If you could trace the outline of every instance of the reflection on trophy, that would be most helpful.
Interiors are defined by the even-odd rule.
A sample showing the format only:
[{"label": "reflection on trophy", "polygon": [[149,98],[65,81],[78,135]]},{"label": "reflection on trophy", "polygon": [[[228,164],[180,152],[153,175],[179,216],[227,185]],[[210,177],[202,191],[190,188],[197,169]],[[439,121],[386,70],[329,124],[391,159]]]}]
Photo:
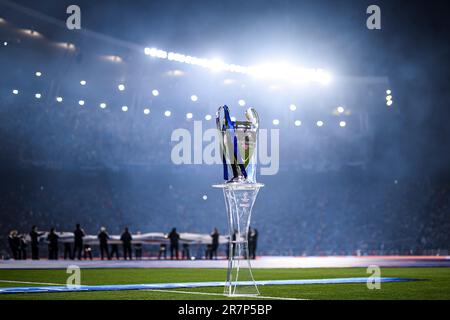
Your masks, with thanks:
[{"label": "reflection on trophy", "polygon": [[213,186],[223,189],[226,204],[229,230],[228,267],[225,294],[229,296],[244,295],[259,295],[259,291],[254,281],[249,258],[248,245],[248,238],[252,209],[259,190],[264,185],[256,182],[256,176],[257,136],[259,124],[259,118],[257,113],[252,107],[245,111],[246,121],[232,121],[228,106],[219,107],[216,117],[216,123],[221,139],[220,143],[225,183]]},{"label": "reflection on trophy", "polygon": [[[252,108],[247,109],[245,114],[247,121],[232,121],[230,116],[228,106],[219,107],[216,118],[216,124],[221,136],[221,150],[224,169],[224,179],[229,182],[238,183],[256,183],[256,174],[255,170],[256,164],[256,154],[257,134],[259,123],[259,118],[257,112]],[[232,173],[231,179],[229,181],[230,173]]]}]

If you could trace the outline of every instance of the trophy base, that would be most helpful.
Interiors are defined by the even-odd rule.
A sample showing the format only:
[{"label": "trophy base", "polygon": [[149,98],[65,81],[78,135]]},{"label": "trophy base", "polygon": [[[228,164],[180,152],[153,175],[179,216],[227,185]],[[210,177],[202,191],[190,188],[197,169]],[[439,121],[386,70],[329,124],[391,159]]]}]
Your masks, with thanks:
[{"label": "trophy base", "polygon": [[224,290],[224,295],[229,297],[248,296],[256,296],[260,294],[253,277],[251,266],[249,251],[249,232],[252,208],[257,196],[259,189],[265,185],[258,183],[252,183],[240,180],[241,181],[231,181],[221,184],[213,185],[213,187],[223,189],[226,204],[229,232],[229,242],[227,254],[228,258],[227,280]]},{"label": "trophy base", "polygon": [[241,294],[230,294],[224,293],[224,296],[229,297],[256,297],[260,295],[260,293],[255,293],[243,294],[245,293]]}]

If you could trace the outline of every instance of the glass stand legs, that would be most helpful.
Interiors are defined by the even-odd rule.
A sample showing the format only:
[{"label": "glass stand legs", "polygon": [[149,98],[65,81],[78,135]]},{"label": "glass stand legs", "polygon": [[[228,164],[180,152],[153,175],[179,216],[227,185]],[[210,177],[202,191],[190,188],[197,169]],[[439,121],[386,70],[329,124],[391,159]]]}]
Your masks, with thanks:
[{"label": "glass stand legs", "polygon": [[259,291],[255,283],[252,272],[249,251],[249,231],[252,209],[256,199],[259,189],[264,185],[260,184],[247,184],[230,183],[214,186],[223,188],[226,206],[229,231],[229,243],[227,252],[228,258],[228,265],[227,276],[224,294],[228,296],[249,295],[259,295]]}]

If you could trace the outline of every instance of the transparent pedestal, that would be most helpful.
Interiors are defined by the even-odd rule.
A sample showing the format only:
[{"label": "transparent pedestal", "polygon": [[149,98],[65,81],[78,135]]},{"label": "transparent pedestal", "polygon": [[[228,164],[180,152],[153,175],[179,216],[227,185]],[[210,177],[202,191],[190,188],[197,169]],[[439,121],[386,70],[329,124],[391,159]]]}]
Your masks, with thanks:
[{"label": "transparent pedestal", "polygon": [[249,253],[249,242],[248,240],[252,209],[260,188],[265,185],[256,183],[227,183],[212,186],[223,189],[227,213],[229,232],[228,261],[228,266],[226,284],[224,290],[224,294],[228,296],[251,295],[258,295],[260,294],[253,277]]}]

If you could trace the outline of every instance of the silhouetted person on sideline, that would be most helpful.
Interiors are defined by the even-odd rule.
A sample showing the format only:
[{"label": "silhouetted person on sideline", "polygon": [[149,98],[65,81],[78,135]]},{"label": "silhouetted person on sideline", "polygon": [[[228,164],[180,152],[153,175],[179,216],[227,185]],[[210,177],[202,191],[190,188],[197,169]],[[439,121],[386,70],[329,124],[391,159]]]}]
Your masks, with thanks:
[{"label": "silhouetted person on sideline", "polygon": [[219,233],[217,228],[214,228],[214,230],[212,234],[211,233],[212,243],[209,259],[213,259],[213,256],[216,260],[217,258],[217,252],[219,244]]},{"label": "silhouetted person on sideline", "polygon": [[[135,252],[135,258],[138,260],[142,259],[142,243],[136,243],[134,244]],[[137,233],[138,236],[142,234],[141,233],[139,230]]]},{"label": "silhouetted person on sideline", "polygon": [[182,248],[183,246],[182,253],[182,259],[184,259],[189,260],[190,258],[190,253],[189,244],[187,243],[183,243]]},{"label": "silhouetted person on sideline", "polygon": [[87,260],[89,258],[91,260],[93,259],[92,254],[92,250],[90,245],[86,244],[85,246],[84,244],[84,259]]},{"label": "silhouetted person on sideline", "polygon": [[212,244],[208,244],[206,245],[205,254],[205,259],[211,259],[212,253],[211,255],[212,249]]},{"label": "silhouetted person on sideline", "polygon": [[70,242],[64,242],[64,260],[69,259],[73,259],[72,255],[71,244]]},{"label": "silhouetted person on sideline", "polygon": [[108,241],[110,238],[108,233],[107,232],[105,227],[101,227],[98,236],[100,247],[101,260],[104,260],[104,256],[106,252],[106,257],[109,261],[110,259],[110,257],[108,247]]},{"label": "silhouetted person on sideline", "polygon": [[[235,255],[236,242],[237,234],[237,230],[234,230],[233,234],[232,235],[231,240],[229,237],[229,242],[227,248],[227,258],[229,258],[230,254],[233,256]],[[230,251],[231,248],[231,253]]]},{"label": "silhouetted person on sideline", "polygon": [[158,259],[161,259],[162,255],[165,260],[167,257],[167,248],[166,244],[160,244],[159,252],[158,257]]},{"label": "silhouetted person on sideline", "polygon": [[57,260],[58,258],[58,241],[59,237],[55,232],[55,228],[51,228],[51,229],[48,235],[47,234],[48,248],[48,252],[49,256],[48,259],[51,260]]},{"label": "silhouetted person on sideline", "polygon": [[82,228],[81,230],[80,224],[77,224],[74,233],[74,245],[72,258],[74,259],[76,258],[79,260],[81,260],[82,256],[83,246],[83,238],[85,237],[85,233]]},{"label": "silhouetted person on sideline", "polygon": [[119,253],[118,244],[113,243],[111,246],[111,250],[110,257],[113,258],[115,254],[117,260],[119,260]]},{"label": "silhouetted person on sideline", "polygon": [[39,237],[43,235],[45,233],[39,233],[36,226],[35,225],[31,227],[33,228],[29,234],[31,239],[31,243],[32,259],[35,260],[39,260]]},{"label": "silhouetted person on sideline", "polygon": [[20,240],[19,253],[19,259],[27,260],[27,242],[25,238],[25,234],[24,236],[23,234],[19,236]]},{"label": "silhouetted person on sideline", "polygon": [[132,257],[132,246],[131,248],[132,237],[127,227],[126,227],[123,232],[120,239],[121,240],[123,245],[123,249],[124,259],[127,260],[127,255],[131,261]]},{"label": "silhouetted person on sideline", "polygon": [[167,237],[170,241],[170,247],[171,259],[173,260],[174,256],[174,252],[176,257],[177,261],[179,258],[179,243],[180,235],[177,233],[176,228],[173,228],[171,232],[169,233]]},{"label": "silhouetted person on sideline", "polygon": [[253,228],[249,228],[248,241],[249,253],[250,259],[256,259],[256,252],[258,236],[258,232],[257,229]]},{"label": "silhouetted person on sideline", "polygon": [[16,230],[12,230],[9,235],[8,237],[8,241],[13,259],[16,260],[20,259],[19,258],[19,252],[20,240],[17,234],[17,232]]}]

